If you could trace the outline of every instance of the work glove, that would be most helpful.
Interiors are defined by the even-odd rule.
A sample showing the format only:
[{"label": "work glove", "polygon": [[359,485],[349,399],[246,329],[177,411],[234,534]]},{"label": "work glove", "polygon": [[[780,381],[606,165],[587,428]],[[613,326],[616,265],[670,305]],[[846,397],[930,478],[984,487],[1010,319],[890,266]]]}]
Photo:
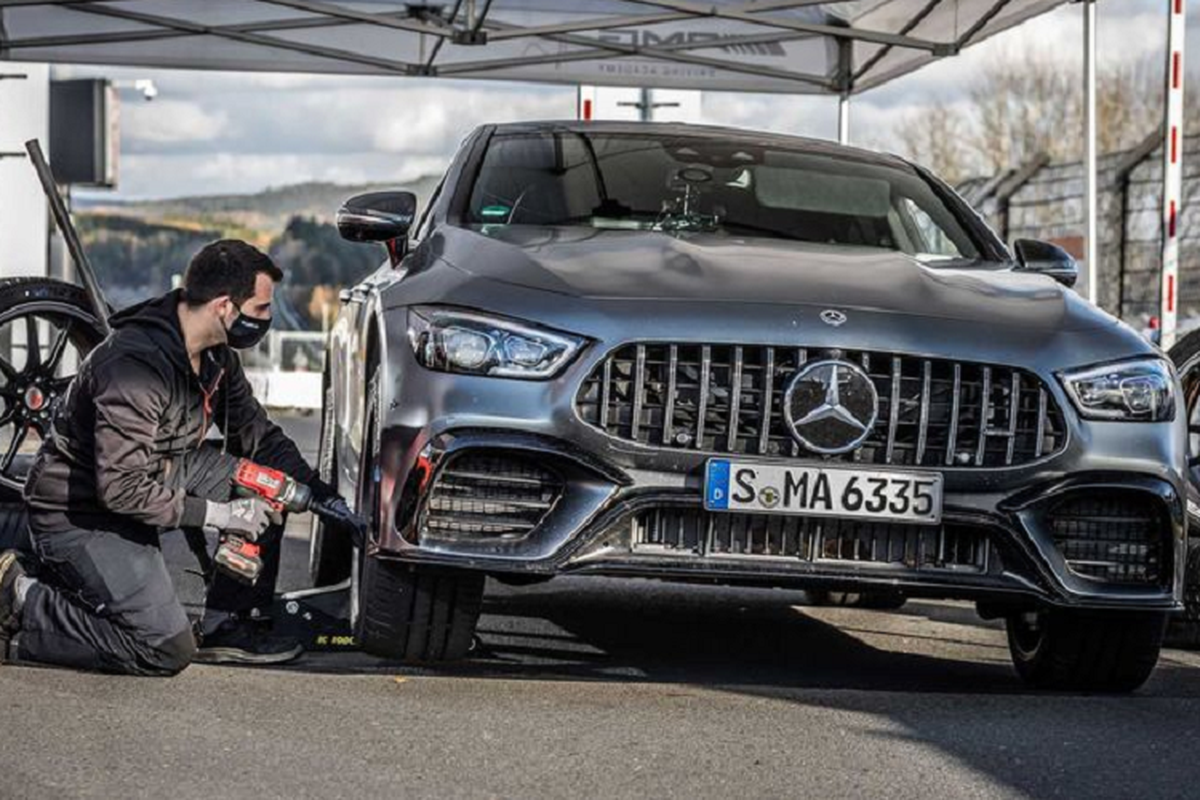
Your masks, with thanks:
[{"label": "work glove", "polygon": [[336,494],[331,494],[313,502],[311,510],[329,524],[341,530],[351,537],[353,543],[356,547],[363,548],[366,539],[368,525],[363,518],[351,511],[346,501],[340,496]]},{"label": "work glove", "polygon": [[237,499],[226,503],[207,501],[204,527],[239,536],[250,541],[255,541],[271,524],[282,524],[282,515],[267,503],[256,497]]}]

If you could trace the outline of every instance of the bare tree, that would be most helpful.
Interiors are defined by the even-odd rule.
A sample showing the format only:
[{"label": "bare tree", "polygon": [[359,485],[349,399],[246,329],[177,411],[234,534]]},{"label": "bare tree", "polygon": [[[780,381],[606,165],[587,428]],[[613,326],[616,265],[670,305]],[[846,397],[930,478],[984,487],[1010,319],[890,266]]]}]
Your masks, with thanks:
[{"label": "bare tree", "polygon": [[1021,165],[1040,153],[1048,153],[1054,161],[1071,158],[1077,138],[1069,132],[1079,130],[1080,112],[1080,94],[1070,75],[1046,56],[1028,52],[1015,57],[995,58],[985,67],[980,79],[968,92],[972,107],[972,128],[967,140],[980,165],[990,173]]},{"label": "bare tree", "polygon": [[[1098,148],[1101,153],[1115,152],[1133,147],[1159,128],[1162,124],[1165,81],[1162,65],[1157,58],[1104,70],[1098,77],[1097,115],[1098,119]],[[1185,132],[1191,133],[1200,132],[1200,89],[1194,80],[1185,85]]]},{"label": "bare tree", "polygon": [[902,152],[915,161],[928,167],[953,186],[975,171],[973,154],[968,150],[965,139],[968,127],[961,110],[954,107],[943,101],[937,101],[932,104],[910,112],[897,124],[894,133]]},{"label": "bare tree", "polygon": [[[1082,157],[1083,97],[1082,75],[1078,65],[1063,64],[1045,52],[1026,49],[1009,51],[993,58],[967,92],[967,102],[953,105],[939,99],[911,112],[897,124],[892,132],[907,156],[932,168],[953,183],[971,174],[992,174],[1022,165],[1040,153],[1047,153],[1055,161],[1069,161]],[[1133,147],[1161,126],[1165,81],[1162,64],[1157,58],[1136,63],[1106,67],[1099,72],[1097,93],[1098,149],[1103,154]],[[1187,86],[1185,130],[1200,133],[1200,88],[1194,80]]]}]

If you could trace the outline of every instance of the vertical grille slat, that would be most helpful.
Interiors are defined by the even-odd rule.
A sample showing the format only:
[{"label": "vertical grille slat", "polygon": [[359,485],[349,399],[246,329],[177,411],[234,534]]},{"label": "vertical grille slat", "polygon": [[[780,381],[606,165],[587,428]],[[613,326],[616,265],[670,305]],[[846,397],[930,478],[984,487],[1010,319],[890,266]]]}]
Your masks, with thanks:
[{"label": "vertical grille slat", "polygon": [[945,460],[946,465],[950,467],[954,464],[960,408],[961,386],[961,365],[956,363],[953,368],[953,375],[952,408],[949,421],[949,429]]},{"label": "vertical grille slat", "polygon": [[729,451],[733,452],[737,451],[739,420],[741,410],[742,390],[742,381],[744,365],[743,358],[743,349],[740,345],[733,348],[734,353],[731,379],[731,407],[728,425],[727,446]]},{"label": "vertical grille slat", "polygon": [[696,448],[702,450],[706,448],[704,442],[711,368],[711,347],[705,344],[702,348],[701,365],[699,378],[700,382],[697,418]]},{"label": "vertical grille slat", "polygon": [[601,389],[601,394],[599,414],[599,427],[606,430],[608,426],[608,416],[610,405],[610,396],[612,381],[612,376],[613,360],[610,358],[604,360]]},{"label": "vertical grille slat", "polygon": [[775,351],[774,347],[767,347],[766,352],[766,360],[764,370],[761,400],[760,405],[762,416],[759,435],[758,452],[763,455],[768,454],[769,437],[771,426],[772,413],[774,406],[773,388],[775,368]]},{"label": "vertical grille slat", "polygon": [[633,400],[631,427],[631,438],[637,441],[639,433],[644,402],[645,381],[646,373],[645,367],[646,355],[646,345],[637,345],[634,379]]},{"label": "vertical grille slat", "polygon": [[922,386],[920,400],[920,416],[917,449],[914,463],[918,466],[923,465],[928,436],[928,430],[930,410],[932,401],[931,392],[932,370],[932,363],[926,359],[923,363]]},{"label": "vertical grille slat", "polygon": [[978,423],[979,433],[977,449],[975,462],[977,466],[983,466],[989,429],[989,420],[991,409],[992,372],[990,367],[983,367],[983,384],[980,409],[980,415]]},{"label": "vertical grille slat", "polygon": [[663,433],[662,441],[664,445],[671,445],[673,438],[674,416],[677,388],[676,374],[678,367],[678,345],[672,344],[669,349],[668,380],[664,414]]},{"label": "vertical grille slat", "polygon": [[[807,362],[808,358],[807,348],[798,348],[796,352],[796,367],[795,372],[800,371]],[[793,456],[798,456],[802,453],[798,442],[792,439],[791,451]]]},{"label": "vertical grille slat", "polygon": [[1048,398],[1045,388],[1039,388],[1038,411],[1038,417],[1035,446],[1035,458],[1041,457],[1044,444],[1045,426],[1047,419],[1047,410]]},{"label": "vertical grille slat", "polygon": [[893,463],[893,459],[896,441],[896,432],[898,420],[902,375],[902,365],[900,356],[892,357],[891,388],[889,403],[889,419],[885,459],[885,463],[889,464]]},{"label": "vertical grille slat", "polygon": [[1005,461],[1006,466],[1012,466],[1014,456],[1020,403],[1020,393],[1021,378],[1020,374],[1014,371],[1011,378],[1008,437]]},{"label": "vertical grille slat", "polygon": [[[645,342],[620,346],[608,354],[581,383],[575,403],[580,419],[610,436],[661,450],[686,449],[708,453],[827,460],[902,467],[996,468],[1020,466],[1060,452],[1066,443],[1065,419],[1053,395],[1038,374],[1016,368],[888,352],[758,345]],[[860,446],[846,453],[824,456],[803,447],[793,434],[784,404],[795,376],[811,361],[829,359],[875,366],[868,374],[878,397],[878,414],[874,427]]]}]

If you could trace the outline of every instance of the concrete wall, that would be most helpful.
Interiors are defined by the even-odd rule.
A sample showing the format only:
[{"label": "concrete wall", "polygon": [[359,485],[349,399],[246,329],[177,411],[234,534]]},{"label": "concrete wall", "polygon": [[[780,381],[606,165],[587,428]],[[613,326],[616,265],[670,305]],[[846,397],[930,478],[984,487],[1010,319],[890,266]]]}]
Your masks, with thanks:
[{"label": "concrete wall", "polygon": [[36,176],[24,153],[24,142],[36,137],[48,151],[49,92],[49,69],[47,65],[0,62],[0,75],[24,74],[26,79],[0,79],[0,153],[21,153],[22,157],[0,157],[0,277],[46,275],[48,246],[48,208]]},{"label": "concrete wall", "polygon": [[[1099,303],[1107,310],[1131,320],[1158,312],[1161,253],[1162,148],[1149,138],[1139,149],[1103,156],[1099,161]],[[1085,228],[1084,176],[1081,162],[1029,166],[1033,168],[969,181],[959,188],[1008,244],[1019,238],[1056,240],[1074,250],[1082,244]],[[1188,136],[1184,145],[1184,203],[1180,220],[1180,320],[1200,316],[1200,173],[1200,136]],[[1005,189],[1012,190],[1014,180],[1020,185],[1005,199]],[[1078,289],[1087,294],[1083,280]],[[1086,272],[1086,264],[1080,261],[1081,272]]]}]

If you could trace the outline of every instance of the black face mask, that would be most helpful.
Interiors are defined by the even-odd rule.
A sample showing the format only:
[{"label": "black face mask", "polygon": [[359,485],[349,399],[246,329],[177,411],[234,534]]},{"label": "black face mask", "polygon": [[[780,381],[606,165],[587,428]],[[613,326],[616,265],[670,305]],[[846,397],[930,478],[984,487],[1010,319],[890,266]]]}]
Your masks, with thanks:
[{"label": "black face mask", "polygon": [[270,329],[271,319],[259,319],[247,316],[239,310],[238,315],[226,330],[227,336],[227,344],[234,349],[242,350],[251,348],[260,343]]}]

